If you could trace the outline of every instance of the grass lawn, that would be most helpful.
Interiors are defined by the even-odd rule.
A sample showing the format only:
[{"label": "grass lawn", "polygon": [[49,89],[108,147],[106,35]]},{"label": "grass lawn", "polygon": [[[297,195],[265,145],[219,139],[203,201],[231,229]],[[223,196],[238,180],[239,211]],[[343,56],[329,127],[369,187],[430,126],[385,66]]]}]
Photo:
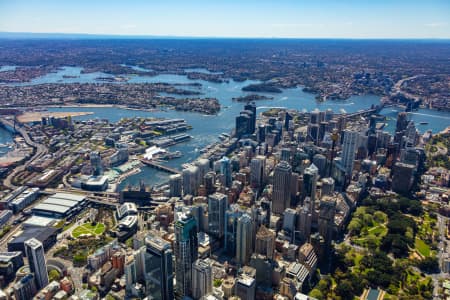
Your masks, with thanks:
[{"label": "grass lawn", "polygon": [[430,252],[431,252],[430,248],[423,240],[416,238],[415,241],[415,247],[419,252],[421,254],[426,257],[430,256]]},{"label": "grass lawn", "polygon": [[91,235],[93,236],[102,234],[105,230],[105,225],[101,223],[97,223],[96,225],[92,225],[91,223],[88,223],[81,225],[76,228],[72,231],[72,235],[75,239],[82,235]]}]

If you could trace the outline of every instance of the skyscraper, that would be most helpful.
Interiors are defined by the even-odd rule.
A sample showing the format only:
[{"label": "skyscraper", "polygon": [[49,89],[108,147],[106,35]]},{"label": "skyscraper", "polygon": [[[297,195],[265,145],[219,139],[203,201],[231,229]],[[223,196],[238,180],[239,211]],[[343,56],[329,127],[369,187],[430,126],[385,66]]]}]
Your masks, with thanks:
[{"label": "skyscraper", "polygon": [[181,197],[182,195],[182,186],[183,188],[182,180],[182,176],[179,174],[174,174],[169,177],[170,197]]},{"label": "skyscraper", "polygon": [[311,205],[310,210],[311,208],[311,215],[314,210],[315,206],[316,191],[318,178],[318,168],[313,164],[312,164],[307,168],[305,169],[303,177],[303,186],[304,184],[303,193],[303,198],[308,197],[310,198]]},{"label": "skyscraper", "polygon": [[267,228],[263,225],[259,228],[259,229],[256,235],[255,249],[255,253],[263,255],[267,257],[268,258],[273,259],[273,257],[275,246],[275,233]]},{"label": "skyscraper", "polygon": [[197,194],[197,190],[199,183],[199,170],[197,166],[190,166],[182,170],[183,184],[183,194],[186,195],[191,195],[196,196]]},{"label": "skyscraper", "polygon": [[265,166],[265,157],[263,156],[257,156],[251,160],[250,167],[251,184],[253,188],[254,187],[258,188],[262,186],[264,176]]},{"label": "skyscraper", "polygon": [[156,299],[167,300],[174,299],[173,278],[172,253],[170,243],[157,236],[150,235],[145,238],[146,250],[144,253],[144,275],[146,296],[152,299]]},{"label": "skyscraper", "polygon": [[342,148],[342,155],[341,153],[342,161],[342,165],[346,171],[347,175],[351,175],[358,145],[358,141],[359,133],[354,131],[345,130],[344,132],[344,136]]},{"label": "skyscraper", "polygon": [[230,255],[235,255],[236,251],[237,222],[238,220],[245,212],[240,208],[238,204],[232,204],[225,214],[225,231],[224,248],[226,252]]},{"label": "skyscraper", "polygon": [[247,133],[252,134],[255,132],[256,122],[256,107],[255,103],[248,103],[244,106],[244,110],[246,111],[250,111],[251,112],[250,117],[249,132]]},{"label": "skyscraper", "polygon": [[336,200],[329,196],[325,196],[320,203],[319,222],[318,227],[320,235],[324,238],[326,247],[329,249],[333,235],[334,225],[334,221],[336,209]]},{"label": "skyscraper", "polygon": [[406,130],[408,123],[407,117],[407,113],[405,112],[399,112],[397,116],[396,128],[396,132],[400,132],[404,130]]},{"label": "skyscraper", "polygon": [[99,152],[95,151],[90,153],[90,162],[93,169],[93,174],[94,176],[98,176],[103,174],[103,169],[101,156],[100,156]]},{"label": "skyscraper", "polygon": [[192,276],[192,265],[195,260],[197,260],[198,254],[198,244],[196,222],[194,218],[189,214],[183,214],[175,223],[175,240],[176,272],[176,291],[179,296],[191,296]]},{"label": "skyscraper", "polygon": [[232,173],[230,160],[229,158],[224,156],[221,160],[220,158],[220,173],[224,176],[225,180],[225,186],[227,187],[231,187],[232,181]]},{"label": "skyscraper", "polygon": [[236,249],[236,259],[239,264],[244,265],[248,263],[250,259],[252,252],[252,239],[253,230],[252,219],[248,214],[244,214],[238,219],[237,224]]},{"label": "skyscraper", "polygon": [[288,162],[282,160],[275,168],[274,172],[273,185],[272,209],[274,214],[282,214],[287,207],[290,207],[291,194],[290,190],[292,171],[292,169]]},{"label": "skyscraper", "polygon": [[43,244],[35,238],[32,238],[24,242],[25,252],[29,262],[30,267],[30,271],[34,274],[37,288],[40,289],[44,288],[49,282],[46,263],[45,258],[45,254]]},{"label": "skyscraper", "polygon": [[212,292],[212,267],[211,263],[209,259],[198,259],[193,263],[192,272],[192,295],[194,299],[199,299],[204,296]]},{"label": "skyscraper", "polygon": [[33,273],[31,273],[26,275],[17,282],[14,285],[14,295],[16,300],[29,300],[33,298],[37,292],[35,281],[35,277],[34,277]]},{"label": "skyscraper", "polygon": [[208,197],[208,218],[209,222],[208,226],[210,235],[216,238],[220,239],[223,237],[225,228],[225,214],[228,204],[228,197],[221,193],[214,193]]}]

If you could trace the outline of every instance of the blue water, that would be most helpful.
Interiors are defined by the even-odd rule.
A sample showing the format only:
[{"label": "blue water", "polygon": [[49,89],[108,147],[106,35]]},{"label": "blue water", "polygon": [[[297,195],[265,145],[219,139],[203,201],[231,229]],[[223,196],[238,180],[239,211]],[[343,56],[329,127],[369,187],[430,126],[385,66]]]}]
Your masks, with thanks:
[{"label": "blue water", "polygon": [[[0,127],[0,144],[2,144],[11,143],[13,140],[12,134],[8,131],[2,127]],[[7,147],[4,147],[0,145],[0,156],[2,156],[11,150]]]},{"label": "blue water", "polygon": [[12,71],[16,69],[16,66],[0,66],[0,72],[8,71]]},{"label": "blue water", "polygon": [[[241,102],[232,101],[232,98],[249,94],[240,89],[249,84],[259,82],[249,80],[242,82],[213,83],[200,80],[190,80],[184,75],[164,74],[156,76],[131,76],[129,82],[133,83],[154,82],[181,83],[190,83],[197,82],[202,84],[201,88],[195,87],[182,87],[201,91],[201,97],[213,97],[218,99],[223,107],[217,116],[202,115],[198,113],[180,112],[172,110],[152,112],[131,110],[116,108],[49,108],[50,111],[92,111],[94,115],[76,117],[75,119],[84,120],[95,118],[109,119],[113,123],[125,117],[149,117],[172,118],[183,118],[194,128],[188,132],[194,138],[187,142],[170,147],[170,151],[178,150],[183,153],[183,157],[169,161],[167,165],[178,168],[184,163],[191,161],[198,157],[201,149],[215,141],[218,141],[218,136],[224,132],[230,132],[234,127],[234,120],[245,104]],[[353,96],[346,100],[341,100],[321,102],[316,102],[314,94],[303,92],[301,88],[284,89],[281,94],[258,93],[275,98],[271,100],[265,100],[257,101],[257,108],[259,112],[275,107],[294,109],[301,111],[310,111],[316,109],[324,110],[331,109],[337,113],[345,111],[349,113],[365,109],[374,104],[379,104],[380,97],[372,95]],[[101,72],[86,74],[80,74],[82,68],[72,67],[65,67],[59,71],[34,79],[31,84],[45,83],[96,82],[95,78],[101,76],[110,76]],[[424,109],[410,114],[411,119],[415,121],[419,130],[423,132],[428,129],[438,132],[450,125],[450,117],[448,113]],[[130,177],[120,185],[119,190],[129,183],[137,185],[142,178],[147,184],[159,184],[167,181],[168,174],[143,166],[143,172]],[[396,116],[400,110],[395,108],[388,108],[381,112],[389,118],[386,130],[392,132],[395,128]],[[78,78],[63,78],[62,75],[74,75]],[[424,126],[417,124],[425,120],[430,123]],[[175,97],[186,98],[186,96],[170,95]]]}]

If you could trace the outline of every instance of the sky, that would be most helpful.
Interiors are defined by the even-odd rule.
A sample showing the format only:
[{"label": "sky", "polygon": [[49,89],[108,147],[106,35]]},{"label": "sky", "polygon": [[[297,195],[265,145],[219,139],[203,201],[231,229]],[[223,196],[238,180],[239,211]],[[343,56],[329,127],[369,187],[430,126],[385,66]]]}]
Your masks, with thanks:
[{"label": "sky", "polygon": [[142,35],[208,37],[327,38],[450,38],[450,0],[258,0],[124,0],[0,0],[0,32],[71,33],[103,34],[122,35]]}]

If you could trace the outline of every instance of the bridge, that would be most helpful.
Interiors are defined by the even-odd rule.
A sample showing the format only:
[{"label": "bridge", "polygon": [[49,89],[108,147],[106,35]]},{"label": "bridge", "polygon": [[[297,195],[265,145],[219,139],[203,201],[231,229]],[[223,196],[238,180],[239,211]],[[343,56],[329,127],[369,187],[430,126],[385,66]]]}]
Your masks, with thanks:
[{"label": "bridge", "polygon": [[358,111],[353,113],[346,114],[346,116],[351,118],[352,117],[362,116],[365,117],[369,116],[373,114],[378,114],[380,113],[382,109],[395,106],[397,104],[386,101],[382,101],[381,105],[377,105],[374,107],[363,110]]},{"label": "bridge", "polygon": [[168,173],[175,174],[181,174],[181,172],[179,170],[163,165],[151,160],[144,159],[140,159],[142,163],[150,167],[154,168],[158,170],[164,171]]}]

